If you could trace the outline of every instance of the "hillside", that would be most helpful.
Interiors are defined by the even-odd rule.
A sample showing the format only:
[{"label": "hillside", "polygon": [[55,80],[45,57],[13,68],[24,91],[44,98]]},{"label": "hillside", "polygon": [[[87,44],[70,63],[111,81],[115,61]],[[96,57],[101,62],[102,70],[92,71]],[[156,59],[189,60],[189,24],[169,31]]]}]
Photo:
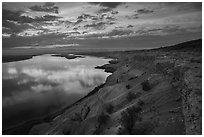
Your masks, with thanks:
[{"label": "hillside", "polygon": [[[118,52],[84,53],[79,54],[108,57],[115,58],[110,63],[103,66],[95,67],[113,73],[107,79],[104,85],[103,85],[92,92],[84,98],[56,115],[50,119],[38,122],[28,130],[28,134],[49,134],[54,135],[58,134],[69,135],[77,135],[86,134],[90,135],[95,134],[114,134],[132,134],[139,135],[143,134],[152,135],[172,135],[195,134],[202,134],[202,120],[202,39],[197,40],[172,46],[151,50]],[[3,132],[6,134],[13,134],[15,130],[14,129]]]}]

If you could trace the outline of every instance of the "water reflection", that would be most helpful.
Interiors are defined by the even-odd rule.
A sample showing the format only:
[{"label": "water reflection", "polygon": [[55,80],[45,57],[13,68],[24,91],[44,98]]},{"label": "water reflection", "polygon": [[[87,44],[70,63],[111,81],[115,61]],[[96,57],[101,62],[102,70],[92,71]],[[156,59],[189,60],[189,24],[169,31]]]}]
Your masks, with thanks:
[{"label": "water reflection", "polygon": [[3,128],[9,127],[11,125],[36,117],[52,112],[66,104],[66,105],[72,103],[86,94],[90,91],[96,86],[104,82],[106,78],[109,74],[104,72],[103,70],[94,69],[95,66],[105,64],[109,61],[109,59],[105,59],[93,57],[78,58],[69,60],[65,58],[61,57],[56,57],[49,55],[43,55],[41,56],[36,56],[31,59],[22,61],[15,62],[3,63],[3,75],[2,73],[3,82],[2,86],[3,90],[3,98],[2,102],[3,110]]}]

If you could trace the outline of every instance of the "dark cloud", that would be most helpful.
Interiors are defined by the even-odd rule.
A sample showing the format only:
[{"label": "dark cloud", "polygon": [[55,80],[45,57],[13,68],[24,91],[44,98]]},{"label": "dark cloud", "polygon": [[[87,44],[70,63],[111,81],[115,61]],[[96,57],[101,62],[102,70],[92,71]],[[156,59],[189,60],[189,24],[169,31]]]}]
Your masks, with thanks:
[{"label": "dark cloud", "polygon": [[178,26],[166,26],[162,28],[162,32],[170,34],[176,34],[180,33],[181,34],[186,32],[187,30]]},{"label": "dark cloud", "polygon": [[132,28],[134,26],[132,25],[128,25],[127,28]]},{"label": "dark cloud", "polygon": [[182,4],[178,9],[178,11],[202,11],[202,3],[200,2],[191,2],[193,3],[190,2],[188,3]]},{"label": "dark cloud", "polygon": [[139,18],[138,14],[134,14],[134,15],[127,16],[129,15],[125,16],[125,18],[130,19],[138,19]]},{"label": "dark cloud", "polygon": [[73,31],[73,32],[66,33],[67,36],[69,36],[81,34],[81,33],[77,31]]},{"label": "dark cloud", "polygon": [[102,30],[106,28],[105,27],[106,23],[104,22],[97,22],[99,23],[94,23],[85,25],[84,27],[86,28],[90,28],[90,27],[98,30]]},{"label": "dark cloud", "polygon": [[108,20],[115,21],[116,19],[116,18],[109,16],[107,16],[106,19]]},{"label": "dark cloud", "polygon": [[82,34],[87,34],[88,32],[87,31],[83,31]]},{"label": "dark cloud", "polygon": [[44,45],[61,44],[65,44],[69,42],[68,40],[62,38],[66,37],[66,35],[64,34],[57,34],[52,33],[50,34],[44,34],[36,36],[30,37],[14,37],[6,38],[2,40],[3,46],[3,48],[16,47],[20,47],[30,45],[37,43],[42,46]]},{"label": "dark cloud", "polygon": [[118,14],[120,12],[116,11],[112,11],[111,14]]},{"label": "dark cloud", "polygon": [[154,10],[150,10],[145,8],[141,9],[140,9],[136,11],[135,10],[136,14],[124,16],[128,19],[138,19],[141,14],[149,14],[154,12]]},{"label": "dark cloud", "polygon": [[51,15],[45,15],[41,17],[38,17],[34,18],[34,22],[48,21],[53,21],[58,19],[62,17],[60,17]]},{"label": "dark cloud", "polygon": [[32,18],[28,16],[21,16],[23,12],[24,11],[12,11],[4,9],[3,11],[2,9],[2,20],[6,20],[15,21],[19,23],[31,23],[36,22],[49,21],[53,21],[57,19],[61,18],[61,17],[50,15],[46,15],[39,17]]},{"label": "dark cloud", "polygon": [[108,32],[107,36],[114,36],[119,35],[117,36],[125,35],[129,35],[133,33],[133,31],[131,30],[121,30],[116,29],[112,30],[109,34]]},{"label": "dark cloud", "polygon": [[149,29],[143,28],[139,29],[136,33],[140,34],[141,35],[149,35],[156,34],[160,35],[169,34],[167,35],[174,34],[179,34],[186,33],[187,31],[187,30],[178,26],[164,26],[164,27]]},{"label": "dark cloud", "polygon": [[121,29],[125,27],[122,26],[116,26],[115,29]]},{"label": "dark cloud", "polygon": [[98,21],[98,17],[93,17],[92,20],[96,21],[97,19]]},{"label": "dark cloud", "polygon": [[131,30],[124,30],[120,29],[122,30],[116,29],[115,29],[111,31],[106,33],[101,33],[89,34],[82,37],[90,39],[100,38],[107,37],[108,38],[115,37],[128,36],[133,33],[135,33]]},{"label": "dark cloud", "polygon": [[77,19],[84,19],[84,20],[88,19],[92,19],[96,17],[97,16],[95,16],[88,14],[83,14],[79,16],[78,15]]},{"label": "dark cloud", "polygon": [[12,11],[4,9],[2,11],[2,20],[6,20],[19,21],[21,17],[19,16],[24,12],[22,11]]},{"label": "dark cloud", "polygon": [[100,18],[101,19],[102,19],[106,16],[108,15],[106,14],[102,14]]},{"label": "dark cloud", "polygon": [[103,9],[99,9],[98,11],[99,15],[101,13],[105,13],[111,11],[111,9],[109,8],[101,8]]},{"label": "dark cloud", "polygon": [[76,27],[74,27],[73,30],[78,30],[78,28]]},{"label": "dark cloud", "polygon": [[2,11],[2,27],[4,27],[3,32],[4,33],[12,34],[12,36],[16,36],[16,34],[21,32],[27,29],[36,29],[35,26],[38,25],[43,24],[47,21],[53,21],[58,19],[62,17],[60,17],[51,15],[46,15],[39,17],[32,18],[28,16],[22,16],[23,11],[12,11],[4,9]]},{"label": "dark cloud", "polygon": [[109,22],[110,25],[117,24],[114,22]]},{"label": "dark cloud", "polygon": [[113,8],[115,8],[120,5],[125,4],[122,2],[90,2],[90,4],[99,5],[102,7]]},{"label": "dark cloud", "polygon": [[138,14],[149,14],[154,12],[154,10],[150,10],[145,8],[141,9],[140,9],[136,11]]},{"label": "dark cloud", "polygon": [[3,33],[10,33],[8,34],[14,33],[18,33],[23,31],[24,30],[31,28],[34,28],[27,24],[20,24],[13,22],[12,22],[8,20],[4,20],[2,21],[2,25],[4,28],[2,30]]},{"label": "dark cloud", "polygon": [[165,6],[171,8],[175,8],[176,6],[176,9],[175,10],[179,12],[182,11],[188,12],[197,11],[202,11],[202,2],[166,2],[164,3],[160,3],[160,5]]},{"label": "dark cloud", "polygon": [[55,3],[50,2],[46,2],[43,6],[35,5],[29,8],[33,11],[35,11],[46,12],[57,13],[58,15],[58,9],[59,9],[55,4]]},{"label": "dark cloud", "polygon": [[76,25],[82,22],[84,20],[81,19],[79,19],[73,24]]}]

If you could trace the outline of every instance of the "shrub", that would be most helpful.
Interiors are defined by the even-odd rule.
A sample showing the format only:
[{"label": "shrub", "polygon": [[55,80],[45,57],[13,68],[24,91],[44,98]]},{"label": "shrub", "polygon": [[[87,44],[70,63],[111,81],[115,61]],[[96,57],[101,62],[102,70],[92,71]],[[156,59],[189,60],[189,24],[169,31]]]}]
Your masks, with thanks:
[{"label": "shrub", "polygon": [[138,104],[140,106],[142,106],[146,103],[144,101],[140,100],[139,99]]},{"label": "shrub", "polygon": [[118,134],[132,134],[132,130],[136,121],[140,121],[143,119],[140,117],[141,107],[137,106],[139,107],[134,106],[129,108],[128,108],[124,111],[121,113],[121,118],[120,120],[122,128],[120,128]]},{"label": "shrub", "polygon": [[76,113],[75,114],[71,119],[73,121],[79,121],[79,122],[83,121],[83,119],[81,113],[78,112]]},{"label": "shrub", "polygon": [[126,88],[129,89],[131,88],[131,85],[126,85]]},{"label": "shrub", "polygon": [[142,87],[143,90],[146,91],[150,90],[151,88],[151,86],[148,80],[145,80],[145,81],[141,83]]},{"label": "shrub", "polygon": [[129,101],[133,101],[132,100],[137,98],[141,96],[141,93],[139,92],[135,94],[136,93],[129,92],[127,96],[127,100]]},{"label": "shrub", "polygon": [[98,117],[98,121],[99,125],[105,125],[107,122],[109,118],[109,115],[106,114],[102,112]]},{"label": "shrub", "polygon": [[71,130],[65,129],[62,131],[63,135],[70,135],[71,132],[69,131]]},{"label": "shrub", "polygon": [[76,112],[75,115],[70,119],[73,121],[79,121],[80,122],[86,119],[90,111],[90,107],[86,107],[84,106],[81,110],[81,112]]},{"label": "shrub", "polygon": [[150,133],[155,127],[156,126],[153,122],[149,121],[144,121],[146,122],[136,122],[133,128],[132,133],[134,135],[146,135]]},{"label": "shrub", "polygon": [[98,116],[98,126],[96,126],[96,129],[93,134],[97,134],[96,135],[101,133],[101,126],[105,125],[110,117],[108,116],[110,115],[108,115],[103,112]]},{"label": "shrub", "polygon": [[133,76],[135,77],[131,77],[127,80],[132,80],[138,77],[139,76]]},{"label": "shrub", "polygon": [[111,104],[110,104],[106,107],[106,111],[110,114],[113,113],[114,109],[114,106]]}]

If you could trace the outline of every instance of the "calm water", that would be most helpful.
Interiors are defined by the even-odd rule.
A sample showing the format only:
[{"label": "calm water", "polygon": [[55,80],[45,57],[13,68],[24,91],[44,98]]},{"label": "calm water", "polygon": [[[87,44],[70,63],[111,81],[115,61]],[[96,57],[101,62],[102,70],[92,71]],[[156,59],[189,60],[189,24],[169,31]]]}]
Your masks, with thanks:
[{"label": "calm water", "polygon": [[106,73],[102,70],[94,69],[95,66],[106,64],[111,59],[106,59],[94,57],[90,57],[86,56],[85,58],[68,59],[61,57],[56,57],[49,55],[43,55],[39,56],[36,56],[31,59],[22,61],[15,62],[3,63],[2,67],[3,67],[2,79],[3,83],[2,86],[2,90],[3,124],[3,128],[7,128],[12,125],[37,117],[50,113],[57,110],[66,105],[70,104],[74,102],[85,95],[93,89],[98,85],[102,84],[110,73]]}]

